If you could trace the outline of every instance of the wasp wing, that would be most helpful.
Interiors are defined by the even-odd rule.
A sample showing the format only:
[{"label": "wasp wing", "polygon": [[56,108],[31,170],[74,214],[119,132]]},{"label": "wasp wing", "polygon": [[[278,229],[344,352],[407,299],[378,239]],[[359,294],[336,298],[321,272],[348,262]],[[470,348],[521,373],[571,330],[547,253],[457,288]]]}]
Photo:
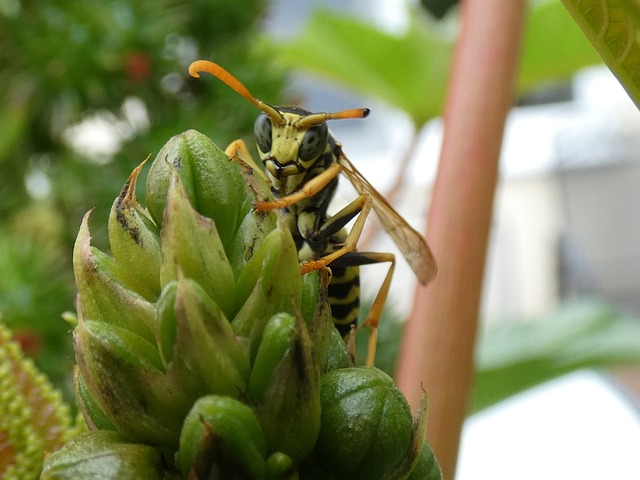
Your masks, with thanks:
[{"label": "wasp wing", "polygon": [[372,200],[372,206],[377,214],[384,229],[391,237],[411,267],[422,284],[427,284],[434,278],[437,272],[437,265],[433,255],[423,236],[407,223],[394,209],[388,202],[366,179],[342,153],[339,156],[339,162],[345,175],[350,181],[359,194],[365,194],[370,196]]}]

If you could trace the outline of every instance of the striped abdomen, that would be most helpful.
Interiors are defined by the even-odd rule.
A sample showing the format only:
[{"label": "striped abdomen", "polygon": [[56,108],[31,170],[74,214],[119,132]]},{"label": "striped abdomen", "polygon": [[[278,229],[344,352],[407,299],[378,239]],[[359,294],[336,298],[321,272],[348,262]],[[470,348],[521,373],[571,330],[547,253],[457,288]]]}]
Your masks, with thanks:
[{"label": "striped abdomen", "polygon": [[360,291],[359,270],[358,266],[341,267],[331,265],[332,278],[328,288],[329,303],[331,308],[333,321],[340,334],[344,337],[350,333],[352,325],[357,325],[359,313],[360,301]]}]

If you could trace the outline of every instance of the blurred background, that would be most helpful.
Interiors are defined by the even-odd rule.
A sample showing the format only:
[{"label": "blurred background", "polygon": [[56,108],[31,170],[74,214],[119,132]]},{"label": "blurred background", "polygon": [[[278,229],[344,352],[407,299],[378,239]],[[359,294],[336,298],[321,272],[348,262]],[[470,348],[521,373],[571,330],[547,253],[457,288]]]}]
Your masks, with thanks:
[{"label": "blurred background", "polygon": [[[139,0],[0,1],[0,316],[42,370],[67,391],[73,357],[69,329],[61,314],[74,310],[75,294],[71,264],[73,242],[83,214],[91,208],[94,245],[108,249],[105,227],[110,206],[131,170],[149,155],[154,155],[169,137],[191,127],[202,131],[222,147],[238,136],[250,141],[256,109],[218,81],[189,78],[186,67],[199,57],[215,60],[243,81],[256,97],[273,104],[298,104],[312,111],[333,111],[368,105],[373,111],[369,119],[331,123],[332,131],[354,163],[416,229],[423,231],[441,136],[440,116],[457,29],[457,6],[454,0],[344,0],[299,2],[295,0]],[[482,308],[483,331],[478,350],[476,391],[463,442],[458,478],[632,478],[640,476],[640,465],[626,449],[640,442],[638,414],[640,345],[640,194],[640,114],[558,1],[531,1],[521,62],[519,90],[506,130]],[[382,331],[378,359],[381,368],[393,373],[401,322],[411,307],[415,281],[407,265],[400,259]],[[361,239],[368,250],[395,251],[392,243],[372,225]],[[365,297],[373,297],[384,271],[372,266],[362,270]],[[344,180],[334,208],[354,197]]]}]

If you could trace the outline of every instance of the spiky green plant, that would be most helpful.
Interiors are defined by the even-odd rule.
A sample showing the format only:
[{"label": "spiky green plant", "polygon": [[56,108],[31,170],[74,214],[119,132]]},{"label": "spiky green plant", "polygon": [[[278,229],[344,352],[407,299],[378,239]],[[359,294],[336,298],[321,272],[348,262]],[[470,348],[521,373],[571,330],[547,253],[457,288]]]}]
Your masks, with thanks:
[{"label": "spiky green plant", "polygon": [[120,479],[201,478],[249,479],[344,478],[439,478],[439,470],[424,437],[425,408],[413,418],[405,400],[388,376],[375,369],[353,367],[349,353],[332,323],[326,292],[328,272],[300,275],[296,248],[289,231],[275,212],[255,213],[251,202],[271,199],[268,186],[248,168],[231,160],[206,137],[192,130],[172,138],[159,152],[147,175],[144,209],[136,198],[136,185],[143,165],[134,170],[112,207],[109,223],[110,256],[92,246],[87,214],[82,222],[74,250],[74,270],[79,293],[77,322],[74,333],[77,367],[75,378],[76,398],[91,432],[79,436],[46,459],[42,479],[116,478]]},{"label": "spiky green plant", "polygon": [[62,401],[62,394],[55,390],[45,376],[36,370],[32,360],[25,358],[17,342],[13,340],[10,332],[4,324],[0,322],[0,478],[7,480],[26,480],[38,478],[46,452],[55,451],[75,434],[71,426],[70,408]]}]

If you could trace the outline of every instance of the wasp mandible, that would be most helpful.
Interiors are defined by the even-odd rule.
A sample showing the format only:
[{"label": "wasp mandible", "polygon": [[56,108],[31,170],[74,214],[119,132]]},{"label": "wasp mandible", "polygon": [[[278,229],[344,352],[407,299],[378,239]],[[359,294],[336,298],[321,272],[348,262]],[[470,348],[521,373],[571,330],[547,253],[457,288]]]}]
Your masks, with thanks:
[{"label": "wasp mandible", "polygon": [[[377,340],[377,329],[395,266],[395,256],[390,253],[356,251],[356,246],[371,208],[376,212],[383,227],[394,241],[422,284],[427,284],[437,273],[436,261],[423,236],[409,225],[360,173],[344,154],[340,143],[336,141],[326,125],[328,120],[363,118],[370,114],[367,108],[351,109],[333,113],[313,113],[297,107],[276,107],[255,98],[241,82],[218,64],[205,60],[197,60],[189,66],[189,74],[197,78],[202,71],[213,75],[262,111],[255,121],[254,132],[257,146],[275,201],[257,202],[254,207],[259,211],[279,210],[289,226],[298,250],[302,274],[328,266],[333,271],[328,291],[334,324],[345,338],[357,323],[360,303],[359,266],[368,264],[389,262],[390,266],[366,320],[362,325],[371,328],[366,364],[373,365]],[[339,173],[345,174],[360,196],[331,217],[327,211],[336,189]],[[236,139],[226,150],[227,155],[241,160],[256,168],[244,141]],[[351,231],[347,232],[345,226],[355,218]]]}]

